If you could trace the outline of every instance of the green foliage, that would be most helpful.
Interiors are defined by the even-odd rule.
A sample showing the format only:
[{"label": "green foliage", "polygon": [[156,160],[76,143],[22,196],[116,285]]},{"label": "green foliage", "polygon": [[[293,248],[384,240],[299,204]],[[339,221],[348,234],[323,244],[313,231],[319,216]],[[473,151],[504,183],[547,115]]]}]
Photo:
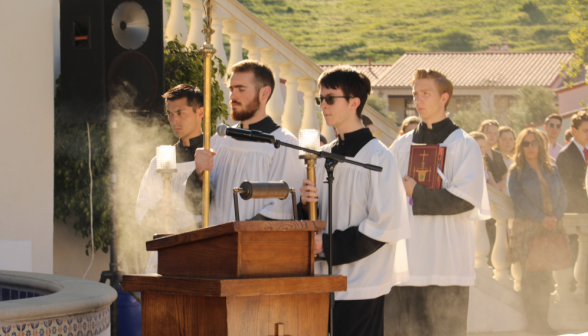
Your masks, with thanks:
[{"label": "green foliage", "polygon": [[472,108],[472,109],[461,111],[450,115],[450,118],[461,128],[468,133],[473,131],[477,131],[481,122],[484,120],[489,119],[488,113],[483,112],[479,109]]},{"label": "green foliage", "polygon": [[[63,121],[60,100],[61,96],[60,79],[57,79],[55,94],[55,109],[54,128],[55,132],[54,177],[54,216],[65,223],[68,216],[73,216],[73,225],[76,231],[81,233],[83,239],[90,236],[90,182],[88,164],[88,125],[84,123],[68,123]],[[108,128],[107,124],[89,124],[92,141],[92,159],[91,164],[93,179],[92,193],[93,203],[93,217],[94,241],[95,249],[106,253],[111,243],[110,235],[111,217],[109,194],[111,189],[109,172],[110,168],[109,141]],[[86,255],[91,242],[87,243]]]},{"label": "green foliage", "polygon": [[[314,61],[320,63],[335,63],[350,62],[366,63],[370,57],[377,63],[392,63],[408,51],[444,51],[459,50],[484,51],[490,42],[501,42],[504,38],[508,40],[510,49],[514,51],[545,50],[568,50],[573,49],[566,32],[575,25],[566,20],[569,10],[564,0],[495,0],[491,1],[485,0],[420,0],[417,5],[412,0],[348,0],[344,1],[322,0],[240,0],[241,4],[250,10],[273,29]],[[588,8],[584,0],[577,8],[585,13]],[[451,36],[457,37],[456,41],[451,41]],[[188,10],[184,10],[189,20]],[[546,30],[537,32],[540,27]]]},{"label": "green foliage", "polygon": [[[55,126],[54,189],[54,216],[64,222],[71,217],[75,229],[85,238],[90,237],[90,181],[88,167],[88,142],[87,125],[83,123],[67,123],[63,121],[60,100],[61,92],[58,78],[55,94]],[[129,146],[127,142],[116,144],[117,148],[113,148],[111,132],[107,123],[89,124],[92,142],[92,162],[93,188],[92,192],[94,241],[95,249],[106,253],[112,242],[110,233],[112,220],[113,188],[111,180],[113,152],[120,153],[120,145]],[[165,86],[166,90],[183,83],[203,88],[204,78],[204,61],[196,46],[185,47],[176,40],[168,43],[164,50],[165,62]],[[226,69],[218,57],[213,59],[211,112],[213,125],[212,132],[216,129],[214,125],[218,117],[222,120],[228,118],[228,107],[223,103],[224,97],[215,76],[217,72],[224,77]],[[139,126],[154,128],[164,138],[172,139],[173,135],[166,120],[135,120]],[[89,241],[86,247],[86,255],[91,246]]]},{"label": "green foliage", "polygon": [[[198,47],[193,44],[187,48],[176,39],[167,43],[164,51],[165,61],[165,81],[166,91],[179,84],[191,84],[203,90],[204,86],[204,56],[198,51]],[[213,57],[212,65],[211,106],[212,134],[216,129],[216,119],[226,120],[228,117],[228,106],[223,102],[224,98],[224,94],[215,76],[218,72],[222,78],[226,75],[226,67],[218,57]]]},{"label": "green foliage", "polygon": [[555,94],[551,89],[533,86],[526,86],[518,89],[515,94],[517,101],[513,107],[512,106],[508,112],[510,121],[510,125],[517,133],[527,125],[531,123],[543,120],[550,114],[559,112],[554,103],[555,99]]},{"label": "green foliage", "polygon": [[477,41],[475,39],[470,33],[464,32],[458,28],[453,28],[439,35],[436,40],[437,41],[434,45],[434,49],[438,51],[444,51],[463,52],[472,51],[476,49],[476,45]]},{"label": "green foliage", "polygon": [[547,19],[545,15],[541,9],[533,1],[529,1],[525,3],[521,7],[520,11],[523,12],[527,14],[530,22],[534,24],[542,24],[547,23]]},{"label": "green foliage", "polygon": [[[567,82],[566,84],[568,87],[572,87],[574,82],[580,77],[585,70],[584,68],[586,64],[588,47],[588,22],[584,19],[583,14],[585,11],[578,0],[569,0],[568,3],[570,7],[571,11],[568,17],[573,26],[569,31],[569,37],[574,46],[576,57],[566,64],[562,64],[562,69],[564,72],[564,76]],[[586,5],[586,0],[584,0],[582,5]],[[588,83],[588,77],[584,80]]]},{"label": "green foliage", "polygon": [[386,110],[387,106],[385,99],[381,98],[376,94],[372,94],[368,96],[366,103],[377,111],[383,114]]}]

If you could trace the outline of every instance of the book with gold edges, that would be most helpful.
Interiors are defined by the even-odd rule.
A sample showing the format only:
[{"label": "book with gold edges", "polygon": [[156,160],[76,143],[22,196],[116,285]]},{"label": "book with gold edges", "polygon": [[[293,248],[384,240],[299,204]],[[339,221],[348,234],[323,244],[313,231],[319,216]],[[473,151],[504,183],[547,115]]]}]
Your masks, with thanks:
[{"label": "book with gold edges", "polygon": [[412,144],[410,154],[408,175],[414,179],[418,183],[432,190],[439,190],[442,185],[442,180],[437,171],[438,167],[443,173],[444,169],[446,148],[437,144]]}]

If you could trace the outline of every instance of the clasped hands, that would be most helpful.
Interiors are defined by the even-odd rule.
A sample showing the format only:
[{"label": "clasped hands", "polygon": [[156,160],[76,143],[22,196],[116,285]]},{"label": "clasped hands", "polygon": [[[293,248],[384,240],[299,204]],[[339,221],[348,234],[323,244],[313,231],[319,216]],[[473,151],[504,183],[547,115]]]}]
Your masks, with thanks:
[{"label": "clasped hands", "polygon": [[555,231],[557,227],[557,225],[558,219],[554,216],[549,216],[544,218],[541,224],[542,224],[544,228],[550,231]]}]

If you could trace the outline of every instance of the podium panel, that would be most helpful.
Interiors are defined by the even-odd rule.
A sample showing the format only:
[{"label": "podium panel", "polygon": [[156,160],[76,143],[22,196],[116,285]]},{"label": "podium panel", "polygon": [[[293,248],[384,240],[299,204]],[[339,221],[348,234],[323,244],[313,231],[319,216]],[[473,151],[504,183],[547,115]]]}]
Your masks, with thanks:
[{"label": "podium panel", "polygon": [[141,292],[143,325],[143,334],[147,336],[163,335],[226,336],[270,336],[275,335],[302,336],[327,335],[328,325],[329,293],[347,290],[347,280],[345,276],[314,276],[314,236],[316,232],[324,230],[324,221],[277,221],[273,222],[235,222],[176,235],[165,235],[147,243],[147,250],[158,251],[158,274],[142,275],[125,275],[122,282],[124,291]]}]

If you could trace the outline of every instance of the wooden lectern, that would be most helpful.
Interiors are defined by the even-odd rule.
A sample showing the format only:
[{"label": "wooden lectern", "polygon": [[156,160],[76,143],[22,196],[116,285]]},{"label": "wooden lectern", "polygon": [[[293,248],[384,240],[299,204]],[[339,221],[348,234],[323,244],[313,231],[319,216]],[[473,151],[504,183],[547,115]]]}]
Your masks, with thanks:
[{"label": "wooden lectern", "polygon": [[158,252],[158,274],[148,275],[124,275],[123,280],[123,290],[141,292],[143,336],[163,335],[258,336],[326,336],[328,329],[329,293],[347,290],[346,276],[314,276],[314,235],[325,228],[324,221],[248,221],[229,223],[176,235],[166,236],[147,242],[147,250]]}]

